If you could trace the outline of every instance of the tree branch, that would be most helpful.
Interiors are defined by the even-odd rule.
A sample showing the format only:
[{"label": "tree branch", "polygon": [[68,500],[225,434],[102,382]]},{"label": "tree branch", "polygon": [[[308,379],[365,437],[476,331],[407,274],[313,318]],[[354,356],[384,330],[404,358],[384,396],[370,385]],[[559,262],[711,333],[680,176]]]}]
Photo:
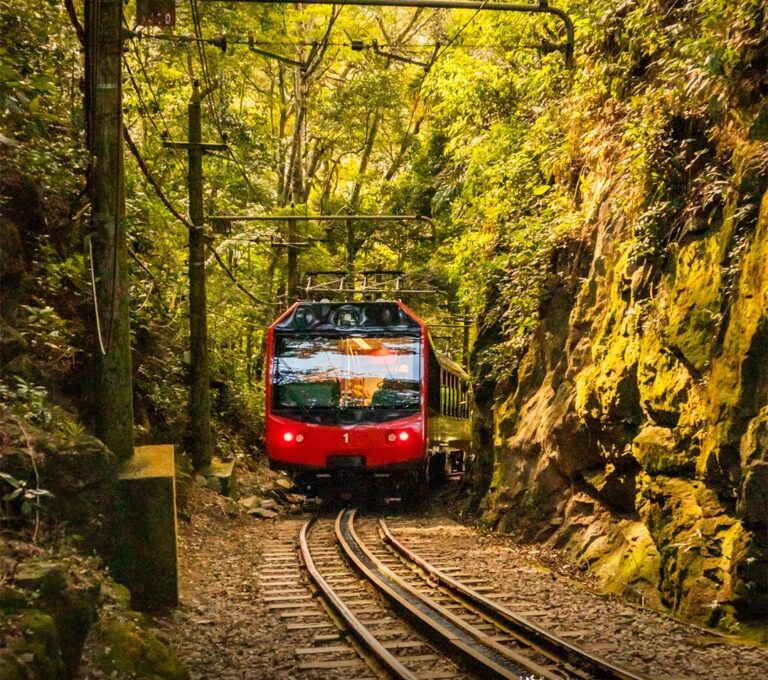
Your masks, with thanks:
[{"label": "tree branch", "polygon": [[85,31],[77,15],[73,0],[64,0],[64,4],[73,26],[76,32],[79,41],[83,46],[85,43]]},{"label": "tree branch", "polygon": [[[132,154],[136,160],[142,173],[147,181],[154,190],[158,197],[169,212],[177,219],[189,229],[193,228],[192,223],[175,209],[168,199],[155,179],[151,175],[147,166],[131,137],[128,129],[124,127],[124,137]],[[253,301],[262,305],[269,305],[272,304],[258,298],[245,288],[243,287],[223,261],[218,253],[212,245],[206,241],[206,245],[208,249],[227,275],[237,288]]]}]

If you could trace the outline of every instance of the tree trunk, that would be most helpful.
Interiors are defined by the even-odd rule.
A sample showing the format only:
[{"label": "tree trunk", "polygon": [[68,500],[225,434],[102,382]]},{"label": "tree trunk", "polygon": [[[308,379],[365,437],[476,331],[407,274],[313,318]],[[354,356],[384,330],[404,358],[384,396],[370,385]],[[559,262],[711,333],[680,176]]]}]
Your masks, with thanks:
[{"label": "tree trunk", "polygon": [[[366,136],[363,152],[358,169],[358,173],[350,198],[348,209],[350,214],[358,212],[364,175],[367,169],[376,139],[381,118],[381,108],[376,108]],[[351,273],[354,269],[356,255],[359,248],[354,220],[346,220],[347,231],[346,238],[347,245],[346,256],[346,267]]]}]

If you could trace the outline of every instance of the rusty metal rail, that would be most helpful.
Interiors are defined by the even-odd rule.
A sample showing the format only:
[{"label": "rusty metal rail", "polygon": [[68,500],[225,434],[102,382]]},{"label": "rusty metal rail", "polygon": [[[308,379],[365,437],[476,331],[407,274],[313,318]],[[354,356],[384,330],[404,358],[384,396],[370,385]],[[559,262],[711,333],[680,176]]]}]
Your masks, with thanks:
[{"label": "rusty metal rail", "polygon": [[444,647],[448,647],[460,654],[466,662],[484,678],[505,678],[517,680],[528,680],[533,677],[555,680],[562,678],[509,648],[501,645],[433,600],[421,594],[393,572],[360,541],[354,529],[355,509],[345,509],[340,512],[336,520],[336,538],[347,556],[364,576],[396,607],[407,614],[412,621],[422,629],[429,630],[432,636],[441,640]]},{"label": "rusty metal rail", "polygon": [[536,649],[554,661],[566,664],[588,674],[588,677],[596,677],[607,680],[647,680],[647,677],[636,673],[577,647],[460,582],[416,554],[394,537],[384,520],[380,518],[379,523],[383,540],[407,561],[415,565],[423,572],[424,578],[443,587],[458,601],[481,613],[506,633],[523,643]]},{"label": "rusty metal rail", "polygon": [[344,624],[357,640],[393,678],[405,680],[417,680],[417,676],[409,670],[375,638],[361,622],[322,576],[316,567],[308,546],[307,533],[314,521],[314,516],[301,527],[299,538],[299,547],[301,556],[310,578],[324,598],[326,602],[341,619]]}]

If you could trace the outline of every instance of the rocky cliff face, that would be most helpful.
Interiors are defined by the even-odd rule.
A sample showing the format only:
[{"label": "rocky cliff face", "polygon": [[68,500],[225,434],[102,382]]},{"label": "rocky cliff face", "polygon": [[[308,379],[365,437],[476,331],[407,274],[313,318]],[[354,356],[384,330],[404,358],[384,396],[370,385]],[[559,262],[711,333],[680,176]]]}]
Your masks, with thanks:
[{"label": "rocky cliff face", "polygon": [[[481,507],[486,520],[503,530],[522,529],[527,536],[560,547],[597,574],[607,590],[661,603],[688,617],[728,628],[737,620],[764,619],[768,610],[768,192],[765,172],[750,174],[748,158],[733,168],[736,187],[714,219],[686,226],[659,259],[637,258],[637,236],[614,192],[621,182],[609,169],[593,172],[585,181],[583,234],[573,238],[554,264],[558,280],[541,312],[540,324],[512,383],[479,390],[478,436],[493,446],[480,448],[480,463],[486,470]],[[478,348],[492,343],[492,328],[478,338]]]}]

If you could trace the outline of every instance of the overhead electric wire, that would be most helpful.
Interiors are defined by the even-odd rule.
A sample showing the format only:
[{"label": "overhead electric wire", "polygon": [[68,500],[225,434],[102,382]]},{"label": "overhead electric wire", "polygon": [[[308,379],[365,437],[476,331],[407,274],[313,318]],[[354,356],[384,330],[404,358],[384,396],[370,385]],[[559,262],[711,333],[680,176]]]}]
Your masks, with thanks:
[{"label": "overhead electric wire", "polygon": [[[157,37],[150,34],[139,35],[131,34],[130,38],[137,62],[146,82],[153,101],[163,125],[163,131],[159,128],[149,108],[143,98],[141,90],[125,57],[124,61],[129,77],[138,97],[141,108],[155,130],[173,144],[173,138],[162,112],[162,108],[153,87],[135,40],[145,37]],[[205,86],[210,96],[214,89],[204,48],[201,43],[207,42],[202,36],[202,31],[197,10],[197,4],[195,0],[190,0],[193,8],[193,20]],[[254,198],[258,195],[258,191],[249,177],[243,163],[236,156],[230,146],[226,145],[229,156],[238,169]],[[208,102],[217,130],[223,141],[226,137],[215,103],[211,98]],[[186,166],[179,147],[172,147],[172,154],[177,162],[182,173],[186,175]]]},{"label": "overhead electric wire", "polygon": [[[245,46],[251,45],[269,47],[312,47],[318,41],[301,41],[297,40],[273,41],[261,41],[242,38],[233,38],[227,37],[226,42],[227,48],[232,45]],[[187,36],[181,36],[147,33],[143,32],[130,37],[138,40],[153,39],[168,42],[188,43],[194,41],[214,45],[217,38],[192,39]],[[438,47],[446,47],[448,43],[432,42],[387,42],[377,41],[378,47],[391,48],[398,47],[412,49],[433,50]],[[508,49],[512,48],[539,49],[540,45],[530,44],[480,43],[462,43],[458,45],[451,45],[457,49],[473,49],[496,48]],[[369,49],[373,49],[373,44],[362,41],[346,41],[340,42],[330,41],[325,44],[329,47],[341,47]]]},{"label": "overhead electric wire", "polygon": [[[130,135],[128,129],[124,127],[124,134],[125,140],[141,171],[145,178],[168,211],[188,229],[193,228],[191,222],[174,207],[166,196],[159,184],[152,175],[144,160]],[[166,133],[164,136],[160,131],[142,96],[127,60],[125,62],[129,77],[136,91],[142,109],[152,125],[162,136],[172,139],[166,125],[165,129]],[[238,282],[232,273],[214,250],[214,257],[236,286],[253,301],[262,304],[267,304],[257,298],[253,295]],[[142,67],[145,77],[149,83],[148,76],[144,70],[137,49],[137,59]],[[178,156],[181,152],[175,147],[173,157],[179,160]],[[160,110],[159,103],[149,85],[159,112]],[[182,166],[182,173],[186,173],[186,167]],[[160,112],[161,118],[165,126],[164,118]],[[209,244],[209,250],[213,250]]]},{"label": "overhead electric wire", "polygon": [[[191,222],[175,209],[162,190],[159,184],[152,176],[144,160],[141,156],[136,146],[133,142],[126,128],[124,128],[124,135],[127,143],[132,154],[136,160],[143,175],[168,211],[188,229],[194,228]],[[244,287],[242,285],[223,261],[218,253],[212,245],[206,239],[206,246],[221,267],[236,287],[254,302],[263,305],[271,305],[272,303],[262,300],[254,295]]]},{"label": "overhead electric wire", "polygon": [[[168,124],[163,114],[163,111],[146,68],[143,62],[139,48],[133,36],[130,41],[133,49],[136,61],[146,83],[158,115],[162,124],[162,130],[160,130],[149,108],[144,100],[139,86],[135,78],[129,62],[124,54],[123,61],[130,80],[136,93],[143,111],[153,127],[162,137],[173,143],[174,140]],[[186,166],[180,150],[176,147],[172,147],[172,156],[183,176],[186,174]]]},{"label": "overhead electric wire", "polygon": [[[137,96],[141,111],[143,115],[149,122],[152,128],[163,138],[167,137],[170,138],[170,132],[165,128],[161,130],[148,107],[144,99],[139,86],[135,78],[131,68],[126,58],[124,56],[124,64],[130,81]],[[183,176],[186,172],[186,168],[178,155],[178,149],[171,155]],[[127,127],[124,127],[125,134],[128,134]]]},{"label": "overhead electric wire", "polygon": [[190,0],[190,6],[191,16],[195,33],[197,40],[196,44],[202,72],[204,85],[207,91],[208,103],[214,121],[221,134],[222,126],[218,118],[218,111],[213,98],[213,92],[214,88],[210,73],[202,32],[201,21],[197,0]]},{"label": "overhead electric wire", "polygon": [[227,135],[224,130],[223,121],[214,98],[215,87],[211,75],[205,48],[207,42],[203,37],[199,8],[196,0],[190,0],[190,6],[197,44],[198,55],[200,59],[203,77],[207,92],[208,106],[221,140],[225,142],[227,152],[242,176],[254,199],[259,194],[250,178],[243,163],[235,154],[231,147],[226,142]]},{"label": "overhead electric wire", "polygon": [[454,34],[440,51],[436,55],[432,63],[434,64],[445,52],[448,48],[449,49],[460,36],[476,18],[479,14],[486,6],[490,0],[483,0],[482,5],[478,8],[475,11],[471,18]]}]

